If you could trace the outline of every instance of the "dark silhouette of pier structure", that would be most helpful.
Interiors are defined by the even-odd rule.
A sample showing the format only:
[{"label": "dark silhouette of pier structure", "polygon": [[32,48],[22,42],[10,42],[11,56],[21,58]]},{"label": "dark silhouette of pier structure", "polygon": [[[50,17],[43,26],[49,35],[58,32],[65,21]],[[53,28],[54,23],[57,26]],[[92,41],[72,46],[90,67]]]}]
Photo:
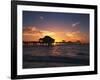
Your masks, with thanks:
[{"label": "dark silhouette of pier structure", "polygon": [[50,46],[57,45],[61,45],[74,44],[81,44],[80,41],[73,42],[69,41],[67,42],[64,40],[61,41],[63,42],[55,42],[55,39],[51,38],[53,37],[47,36],[43,36],[45,37],[41,38],[37,41],[23,41],[23,44],[26,45],[33,45],[33,46],[38,45],[42,45],[46,46],[44,45]]},{"label": "dark silhouette of pier structure", "polygon": [[[36,46],[48,46],[48,44],[37,41],[31,41],[27,42],[23,42],[23,45],[29,46],[27,45]],[[51,46],[58,45],[73,45],[71,44],[75,45],[73,44],[77,45],[80,45],[82,43],[75,43],[63,42],[54,42],[54,44],[53,42]]]},{"label": "dark silhouette of pier structure", "polygon": [[[27,41],[29,42],[23,41],[23,44],[26,45],[46,45],[46,43],[44,43],[36,41]],[[57,44],[56,45],[62,44],[66,44],[63,42],[55,42],[51,45]]]}]

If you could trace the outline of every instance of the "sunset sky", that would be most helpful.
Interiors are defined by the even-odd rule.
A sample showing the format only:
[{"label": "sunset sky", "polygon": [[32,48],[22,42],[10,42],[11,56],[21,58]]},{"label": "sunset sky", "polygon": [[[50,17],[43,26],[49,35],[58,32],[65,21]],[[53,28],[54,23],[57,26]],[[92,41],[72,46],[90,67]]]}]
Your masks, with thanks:
[{"label": "sunset sky", "polygon": [[55,39],[56,42],[61,42],[62,40],[69,41],[75,42],[75,41],[79,40],[83,43],[88,43],[89,41],[89,14],[85,14],[73,13],[66,13],[50,12],[44,12],[28,11],[23,11],[23,41],[37,41],[40,39],[38,38],[43,38],[43,37],[48,35],[49,36]]}]

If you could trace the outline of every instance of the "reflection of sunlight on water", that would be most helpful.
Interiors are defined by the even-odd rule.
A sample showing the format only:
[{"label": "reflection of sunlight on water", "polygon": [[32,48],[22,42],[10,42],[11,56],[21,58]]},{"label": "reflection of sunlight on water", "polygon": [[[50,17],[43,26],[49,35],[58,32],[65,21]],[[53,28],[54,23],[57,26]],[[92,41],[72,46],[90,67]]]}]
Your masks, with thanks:
[{"label": "reflection of sunlight on water", "polygon": [[41,62],[33,61],[34,62],[30,61],[31,62],[24,61],[23,63],[25,64],[23,64],[25,68],[33,68],[31,67],[36,68],[40,67],[38,68],[43,67],[56,67],[60,66],[58,67],[62,66],[60,67],[64,66],[62,67],[67,66],[81,65],[76,63],[78,62],[69,63],[71,62],[67,63],[68,62],[64,63],[52,62],[52,60],[47,57],[51,56],[49,57],[53,56],[57,56],[55,58],[55,60],[58,55],[59,60],[61,55],[61,58],[65,57],[64,60],[66,57],[66,61],[68,56],[70,59],[76,58],[78,59],[79,57],[79,59],[83,58],[85,61],[85,59],[89,59],[89,45],[62,45],[64,46],[60,45],[55,45],[51,46],[27,46],[29,47],[26,46],[26,48],[24,45],[23,50],[23,54],[24,58],[28,58],[27,57],[28,54],[30,59],[31,58],[33,57],[33,58],[37,56],[39,57],[40,56],[45,57],[43,58],[47,58],[44,60],[48,59],[46,60],[51,60],[51,62],[47,62],[49,61],[45,62],[45,61],[43,62],[39,61]]},{"label": "reflection of sunlight on water", "polygon": [[80,47],[78,46],[53,46],[52,48],[51,46],[50,55],[55,56],[63,56],[76,57],[78,56],[78,53],[81,53]]},{"label": "reflection of sunlight on water", "polygon": [[84,45],[70,45],[62,46],[55,45],[51,46],[36,46],[26,47],[25,49],[25,46],[23,52],[24,50],[24,54],[26,54],[36,56],[64,56],[67,57],[65,56],[70,57],[78,57],[78,56],[82,57],[90,55],[88,54],[89,52],[89,46],[87,45],[88,46]]},{"label": "reflection of sunlight on water", "polygon": [[55,46],[53,47],[52,48],[51,55],[53,56],[57,56],[61,55],[61,50],[60,52],[59,46]]},{"label": "reflection of sunlight on water", "polygon": [[78,50],[68,46],[64,47],[66,46],[61,47],[63,46],[54,46],[52,47],[51,48],[50,55],[55,56],[61,56],[65,55],[70,57],[74,57],[78,55],[77,54],[79,51]]}]

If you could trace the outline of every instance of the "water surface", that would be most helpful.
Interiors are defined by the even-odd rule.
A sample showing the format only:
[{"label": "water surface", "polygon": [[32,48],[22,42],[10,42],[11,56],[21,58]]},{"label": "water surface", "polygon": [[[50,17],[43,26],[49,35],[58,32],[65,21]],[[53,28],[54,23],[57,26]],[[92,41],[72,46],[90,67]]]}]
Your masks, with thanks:
[{"label": "water surface", "polygon": [[[82,45],[83,44],[79,45],[75,45],[71,44],[73,45],[63,45],[47,46],[37,46],[39,45],[33,46],[31,45],[27,46],[23,46],[23,68],[35,68],[50,67],[57,67],[72,66],[82,66],[89,65],[89,45],[86,44]],[[64,57],[64,60],[61,59]],[[63,61],[65,60],[65,62],[61,62]],[[84,64],[85,63],[87,64]]]}]

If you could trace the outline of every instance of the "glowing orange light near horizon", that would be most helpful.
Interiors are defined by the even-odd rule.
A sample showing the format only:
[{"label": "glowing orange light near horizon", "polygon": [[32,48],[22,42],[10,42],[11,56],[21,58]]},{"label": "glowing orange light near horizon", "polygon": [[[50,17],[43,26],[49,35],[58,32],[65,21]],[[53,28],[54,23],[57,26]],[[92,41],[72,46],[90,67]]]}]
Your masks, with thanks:
[{"label": "glowing orange light near horizon", "polygon": [[76,42],[77,40],[80,41],[81,40],[81,36],[76,32],[68,32],[70,33],[66,33],[66,37],[67,41],[69,41]]},{"label": "glowing orange light near horizon", "polygon": [[64,32],[66,31],[61,32],[57,30],[54,31],[50,30],[52,31],[48,30],[40,30],[35,27],[30,27],[28,28],[25,29],[27,30],[23,29],[26,31],[23,31],[23,41],[37,41],[40,39],[38,38],[43,38],[45,36],[49,36],[55,39],[55,42],[60,42],[65,41],[66,42],[70,41],[73,42],[80,41],[82,43],[88,43],[89,42],[89,38],[88,35],[84,35],[86,34],[79,32],[81,31],[76,31],[72,32],[68,31]]}]

